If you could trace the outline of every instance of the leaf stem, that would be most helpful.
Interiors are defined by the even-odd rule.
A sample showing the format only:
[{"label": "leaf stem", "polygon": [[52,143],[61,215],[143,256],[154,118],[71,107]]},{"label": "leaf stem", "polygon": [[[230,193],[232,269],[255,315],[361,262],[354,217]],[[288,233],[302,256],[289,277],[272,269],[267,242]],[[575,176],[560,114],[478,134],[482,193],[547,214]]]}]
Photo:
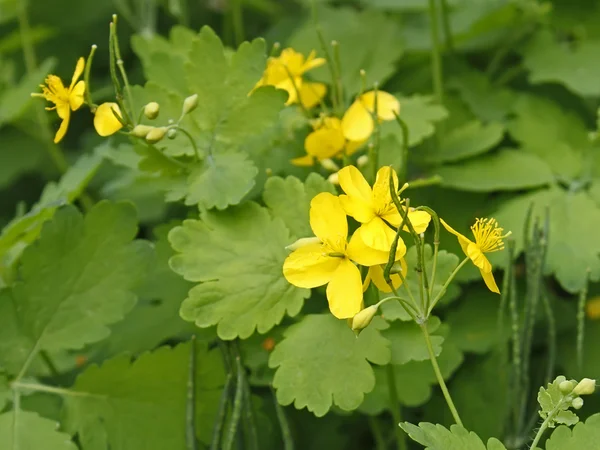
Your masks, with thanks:
[{"label": "leaf stem", "polygon": [[578,376],[582,376],[583,366],[584,340],[585,330],[585,306],[589,282],[590,270],[587,268],[586,275],[586,280],[583,288],[580,292],[577,309],[577,327],[576,350],[576,356]]},{"label": "leaf stem", "polygon": [[219,446],[221,439],[221,435],[229,401],[229,393],[233,379],[231,371],[226,375],[226,378],[221,395],[215,421],[213,425],[213,430],[210,450],[219,450]]},{"label": "leaf stem", "polygon": [[392,364],[388,364],[386,367],[386,373],[389,390],[390,409],[394,422],[393,426],[395,431],[396,444],[398,450],[406,450],[407,446],[406,439],[406,435],[400,427],[400,423],[402,422],[401,407],[399,400],[395,377],[394,369]]},{"label": "leaf stem", "polygon": [[246,440],[246,444],[244,448],[247,450],[258,450],[258,437],[253,408],[251,396],[251,390],[243,363],[241,357],[238,340],[234,340],[231,345],[232,349],[233,357],[235,361],[237,371],[242,374],[243,379],[242,383],[244,391],[244,400],[243,417],[244,433]]},{"label": "leaf stem", "polygon": [[424,337],[432,366],[439,385],[456,424],[463,426],[462,420],[461,420],[457,410],[451,397],[438,364],[432,345],[430,336],[427,327],[427,321],[419,324]]},{"label": "leaf stem", "polygon": [[451,282],[455,277],[462,267],[469,261],[469,257],[467,255],[459,264],[450,275],[435,298],[434,298],[429,307],[428,314],[429,315],[437,303],[443,295],[445,291]]},{"label": "leaf stem", "polygon": [[433,87],[436,100],[438,104],[442,104],[444,95],[443,91],[442,76],[442,65],[440,52],[439,33],[438,15],[436,3],[436,0],[429,0],[430,33],[431,39],[431,55]]},{"label": "leaf stem", "polygon": [[197,444],[195,428],[196,411],[195,408],[196,398],[195,400],[196,382],[196,336],[192,335],[190,342],[190,349],[188,371],[187,389],[186,410],[186,432],[187,450],[197,450]]},{"label": "leaf stem", "polygon": [[368,420],[369,427],[373,436],[375,442],[376,450],[387,450],[387,445],[383,433],[381,426],[375,417],[371,416],[367,416]]},{"label": "leaf stem", "polygon": [[283,408],[279,403],[276,397],[275,391],[272,386],[270,388],[275,407],[276,414],[282,435],[283,445],[283,450],[294,450],[294,443],[292,435],[291,430],[287,417]]},{"label": "leaf stem", "polygon": [[90,88],[90,76],[92,64],[95,53],[98,47],[95,44],[91,46],[90,52],[86,60],[84,72],[85,91],[84,91],[86,102],[92,113],[95,113],[97,106],[93,102],[91,95]]},{"label": "leaf stem", "polygon": [[445,43],[446,47],[450,52],[454,52],[454,46],[451,27],[450,20],[449,8],[448,4],[448,0],[441,0],[440,7],[441,5],[442,23],[444,31]]},{"label": "leaf stem", "polygon": [[242,413],[244,398],[243,375],[242,371],[236,368],[236,387],[232,410],[228,428],[225,435],[222,450],[231,450],[236,437],[238,426]]},{"label": "leaf stem", "polygon": [[531,445],[530,450],[536,450],[536,447],[540,440],[543,434],[550,424],[554,419],[557,413],[561,410],[563,406],[564,396],[563,397],[552,410],[548,415],[538,430]]},{"label": "leaf stem", "polygon": [[407,168],[408,162],[409,138],[410,135],[408,126],[406,123],[399,115],[396,111],[393,111],[395,118],[401,129],[403,141],[401,147],[402,154],[401,161],[401,166],[398,175],[400,182],[406,182],[407,180],[408,166]]},{"label": "leaf stem", "polygon": [[244,26],[243,19],[242,0],[233,0],[230,2],[231,6],[231,15],[233,30],[235,41],[235,45],[238,46],[244,41]]}]

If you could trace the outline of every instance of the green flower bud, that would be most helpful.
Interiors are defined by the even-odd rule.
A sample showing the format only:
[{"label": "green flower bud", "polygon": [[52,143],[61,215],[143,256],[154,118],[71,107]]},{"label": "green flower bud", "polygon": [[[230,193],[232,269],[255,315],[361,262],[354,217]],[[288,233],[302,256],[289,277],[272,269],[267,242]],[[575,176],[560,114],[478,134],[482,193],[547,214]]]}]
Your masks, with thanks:
[{"label": "green flower bud", "polygon": [[331,184],[335,185],[339,185],[339,176],[337,172],[336,173],[332,173],[328,178],[328,180]]},{"label": "green flower bud", "polygon": [[183,105],[182,111],[183,115],[185,115],[193,111],[198,105],[198,94],[193,94],[185,99]]},{"label": "green flower bud", "polygon": [[574,395],[589,395],[595,392],[595,379],[583,378],[577,385],[573,390]]},{"label": "green flower bud", "polygon": [[145,138],[151,130],[153,130],[155,127],[144,125],[136,125],[130,133],[132,135],[136,137],[143,138]]},{"label": "green flower bud", "polygon": [[575,386],[575,382],[565,380],[559,383],[559,388],[562,394],[566,395],[570,393],[571,393]]},{"label": "green flower bud", "polygon": [[367,165],[369,161],[369,159],[367,155],[361,155],[357,160],[357,166],[361,168]]},{"label": "green flower bud", "polygon": [[155,119],[159,114],[160,105],[156,102],[150,102],[144,106],[144,108],[143,112],[146,118],[150,119],[151,120]]},{"label": "green flower bud", "polygon": [[285,247],[288,250],[293,251],[305,246],[312,244],[319,243],[321,243],[321,240],[317,237],[311,237],[309,238],[301,238],[296,241],[293,243]]},{"label": "green flower bud", "polygon": [[158,142],[163,139],[169,129],[166,127],[153,127],[148,133],[146,136],[146,140],[150,143],[154,143]]},{"label": "green flower bud", "polygon": [[572,407],[577,410],[581,409],[584,403],[583,399],[580,397],[576,397],[572,402]]},{"label": "green flower bud", "polygon": [[331,159],[325,159],[320,161],[321,166],[325,169],[331,172],[338,172],[340,169],[338,165]]},{"label": "green flower bud", "polygon": [[378,310],[378,305],[372,305],[362,310],[353,317],[351,327],[357,336],[360,332],[370,324],[373,318],[376,314]]},{"label": "green flower bud", "polygon": [[168,130],[167,134],[167,138],[172,140],[173,138],[174,140],[177,135],[177,129],[173,128],[172,128]]}]

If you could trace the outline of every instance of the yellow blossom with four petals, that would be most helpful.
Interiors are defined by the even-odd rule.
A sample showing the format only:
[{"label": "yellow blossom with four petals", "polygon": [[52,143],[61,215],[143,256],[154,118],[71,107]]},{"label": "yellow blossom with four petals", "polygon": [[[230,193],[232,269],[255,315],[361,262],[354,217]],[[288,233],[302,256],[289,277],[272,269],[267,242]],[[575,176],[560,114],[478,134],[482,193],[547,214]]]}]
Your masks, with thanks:
[{"label": "yellow blossom with four petals", "polygon": [[319,103],[325,95],[326,91],[326,86],[324,83],[310,82],[303,79],[305,73],[326,63],[325,58],[317,58],[314,49],[307,57],[291,48],[285,48],[278,57],[272,57],[268,60],[266,69],[261,80],[257,84],[255,88],[268,85],[285,90],[288,94],[288,99],[286,105],[298,103],[298,93],[302,104],[306,108],[311,108]]},{"label": "yellow blossom with four petals", "polygon": [[42,97],[55,105],[52,107],[47,107],[46,110],[56,110],[58,115],[62,120],[61,124],[54,137],[54,143],[60,142],[66,134],[69,124],[71,111],[75,111],[81,107],[84,102],[85,84],[83,80],[78,81],[83,72],[85,64],[84,58],[80,57],[77,62],[75,70],[70,84],[68,88],[64,86],[62,80],[56,75],[48,75],[45,80],[45,84],[40,86],[42,89],[42,93],[32,93],[31,96]]},{"label": "yellow blossom with four petals", "polygon": [[[386,263],[389,256],[388,252],[375,250],[366,246],[356,232],[348,243],[348,227],[347,218],[339,198],[329,193],[320,193],[311,200],[310,213],[310,225],[318,241],[305,238],[299,241],[297,247],[286,259],[283,266],[283,273],[288,282],[298,287],[313,288],[327,284],[326,293],[330,310],[335,317],[342,319],[351,318],[363,308],[363,286],[360,271],[354,263],[369,266]],[[402,258],[405,253],[400,248],[396,255],[397,259]]]},{"label": "yellow blossom with four petals", "polygon": [[363,141],[368,139],[373,132],[375,126],[373,116],[375,113],[375,104],[377,99],[377,109],[376,113],[378,121],[384,121],[393,120],[400,111],[400,102],[392,95],[383,91],[369,91],[359,96],[344,114],[342,121],[342,128],[344,136],[351,141]]},{"label": "yellow blossom with four petals", "polygon": [[[354,234],[359,234],[366,245],[376,250],[383,251],[389,250],[394,239],[396,233],[388,224],[398,228],[403,218],[392,200],[389,182],[391,173],[395,186],[398,186],[398,177],[394,170],[387,166],[379,169],[372,189],[360,171],[355,166],[346,166],[338,172],[339,183],[346,195],[340,195],[340,200],[345,212],[361,224]],[[423,211],[408,211],[408,218],[418,234],[425,231],[431,219],[430,215]],[[405,243],[400,239],[397,246],[402,248],[406,251]],[[405,225],[404,230],[408,230]]]},{"label": "yellow blossom with four petals", "polygon": [[122,115],[118,103],[108,102],[99,105],[95,112],[94,119],[94,126],[98,134],[103,137],[109,136],[115,133],[121,129],[124,125],[115,116],[115,112],[120,118]]},{"label": "yellow blossom with four petals", "polygon": [[474,242],[455,230],[442,219],[440,221],[447,231],[457,236],[460,246],[465,254],[479,270],[484,281],[489,290],[495,293],[500,293],[499,289],[495,281],[492,270],[492,265],[484,254],[498,251],[504,249],[503,239],[512,233],[502,234],[503,229],[499,227],[495,219],[491,218],[489,219],[477,219],[475,224],[471,228],[476,242]]}]

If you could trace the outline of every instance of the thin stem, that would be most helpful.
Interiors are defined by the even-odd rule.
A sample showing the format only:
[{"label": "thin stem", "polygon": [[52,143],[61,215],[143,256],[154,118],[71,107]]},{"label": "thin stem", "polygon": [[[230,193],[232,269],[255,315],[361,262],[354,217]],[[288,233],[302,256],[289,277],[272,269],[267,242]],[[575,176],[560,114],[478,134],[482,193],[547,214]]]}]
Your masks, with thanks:
[{"label": "thin stem", "polygon": [[188,450],[197,450],[197,443],[195,429],[195,424],[196,414],[195,405],[196,401],[195,397],[196,385],[196,336],[192,335],[190,343],[190,349],[188,371],[187,389],[186,410],[186,441]]},{"label": "thin stem", "polygon": [[436,0],[429,0],[430,34],[431,32],[431,52],[432,74],[434,94],[438,104],[442,104],[444,95],[443,91],[442,76],[442,65],[440,53],[439,33],[438,14],[436,4]]},{"label": "thin stem", "polygon": [[[340,55],[339,42],[335,41],[330,42],[333,49],[334,58],[333,61],[335,76],[335,87],[337,90],[337,94],[340,104],[340,108],[344,109],[345,103],[344,93],[341,75],[342,71],[341,64],[341,59]],[[340,110],[336,112],[341,112]]]},{"label": "thin stem", "polygon": [[177,127],[177,130],[181,132],[187,137],[191,144],[194,150],[194,152],[198,161],[202,161],[202,157],[197,146],[193,137],[188,131],[181,127]]},{"label": "thin stem", "polygon": [[395,432],[396,444],[398,450],[406,450],[407,446],[405,434],[399,425],[402,421],[401,410],[393,365],[389,364],[386,367],[386,373],[389,390],[390,410],[394,421],[393,426]]},{"label": "thin stem", "polygon": [[12,433],[13,439],[12,446],[13,450],[19,449],[19,440],[20,436],[19,429],[19,424],[18,422],[21,409],[20,403],[21,397],[21,392],[13,389],[13,414]]},{"label": "thin stem", "polygon": [[97,48],[95,44],[91,46],[90,52],[87,59],[85,64],[84,75],[85,89],[84,93],[85,93],[86,102],[90,108],[90,112],[94,113],[97,107],[92,100],[90,89],[90,76],[93,59]]},{"label": "thin stem", "polygon": [[547,294],[544,289],[542,294],[542,298],[544,309],[546,313],[548,324],[548,359],[545,382],[550,382],[553,377],[553,373],[556,357],[556,323],[553,311]]},{"label": "thin stem", "polygon": [[28,383],[17,381],[13,381],[11,384],[12,389],[16,391],[27,391],[27,390],[39,392],[43,392],[62,396],[73,397],[88,397],[103,398],[102,395],[93,394],[85,392],[74,391],[69,389],[56,387],[35,383]]},{"label": "thin stem", "polygon": [[376,450],[387,450],[387,445],[383,433],[381,426],[375,417],[371,416],[367,416],[369,427],[373,436],[375,442]]},{"label": "thin stem", "polygon": [[445,383],[434,352],[429,333],[427,329],[427,322],[419,324],[422,331],[426,344],[432,366],[439,385],[456,424],[463,426],[463,424]]},{"label": "thin stem", "polygon": [[[320,44],[322,50],[326,58],[332,81],[332,85],[336,83],[336,77],[333,60],[330,54],[321,28],[319,24],[317,8],[315,0],[311,0],[311,5],[313,25],[317,34]],[[338,98],[338,89],[333,89],[332,96],[333,110],[338,111],[342,100]]]},{"label": "thin stem", "polygon": [[437,262],[439,250],[440,238],[440,222],[439,217],[436,212],[432,209],[426,206],[422,206],[415,209],[420,210],[427,212],[433,220],[434,228],[434,235],[432,265],[431,277],[428,294],[428,300],[427,309],[429,312],[431,298],[433,295],[433,291],[435,282],[436,274]]},{"label": "thin stem", "polygon": [[244,433],[246,440],[246,444],[245,448],[248,450],[258,450],[258,438],[252,402],[250,388],[243,363],[242,364],[241,354],[238,341],[236,340],[231,344],[233,357],[235,361],[237,371],[242,374],[242,383],[244,391],[244,403],[243,414]]},{"label": "thin stem", "polygon": [[469,261],[469,257],[465,257],[461,262],[454,270],[450,275],[444,284],[439,292],[431,303],[428,311],[428,315],[429,315],[437,303],[443,295],[449,285],[456,275],[465,264]]},{"label": "thin stem", "polygon": [[[114,26],[112,27],[113,33],[113,37],[112,41],[114,48],[114,55],[116,58],[116,63],[118,67],[125,86],[125,90],[127,95],[127,100],[129,104],[129,111],[132,117],[136,109],[134,103],[130,85],[127,74],[124,68],[124,64],[121,56],[120,47],[118,39],[117,24],[117,17],[116,13],[113,17],[113,22]],[[132,121],[126,110],[123,114],[127,121],[135,126],[137,123]]]},{"label": "thin stem", "polygon": [[233,0],[230,2],[231,6],[231,14],[233,30],[235,41],[236,46],[239,46],[244,40],[244,28],[243,17],[242,0]]},{"label": "thin stem", "polygon": [[221,440],[221,435],[229,401],[229,393],[233,379],[231,372],[230,371],[227,375],[220,399],[216,417],[213,427],[213,430],[210,450],[218,450],[220,449],[219,445]]},{"label": "thin stem", "polygon": [[284,446],[283,447],[284,450],[294,450],[294,443],[292,435],[290,426],[288,421],[284,410],[277,400],[276,395],[274,389],[270,387],[277,417],[281,432]]},{"label": "thin stem", "polygon": [[562,398],[548,415],[538,430],[530,448],[533,450],[536,450],[537,445],[539,442],[543,434],[548,427],[550,423],[554,420],[557,413],[562,409],[565,396]]},{"label": "thin stem", "polygon": [[48,352],[44,350],[40,351],[40,356],[48,368],[52,376],[55,377],[59,376],[60,374],[55,365],[48,354]]},{"label": "thin stem", "polygon": [[401,147],[402,154],[401,161],[401,166],[398,175],[400,182],[407,182],[407,173],[409,142],[409,129],[406,123],[399,115],[396,111],[393,111],[396,121],[399,125],[401,129],[403,140]]},{"label": "thin stem", "polygon": [[454,46],[451,27],[450,20],[449,8],[448,4],[448,0],[441,0],[441,5],[442,23],[444,31],[445,43],[446,47],[450,52],[454,52]]},{"label": "thin stem", "polygon": [[371,169],[371,177],[373,182],[375,182],[379,164],[380,131],[378,115],[378,83],[374,83],[374,109],[372,115],[372,120],[375,125],[373,145],[369,149],[369,161]]},{"label": "thin stem", "polygon": [[585,331],[585,306],[587,295],[590,271],[589,268],[586,273],[586,280],[583,288],[580,292],[577,310],[577,327],[576,350],[576,355],[578,376],[582,376],[583,368],[584,339]]},{"label": "thin stem", "polygon": [[422,178],[411,180],[409,184],[412,189],[438,185],[442,183],[443,179],[440,175],[434,175],[427,178]]},{"label": "thin stem", "polygon": [[227,431],[225,435],[222,450],[231,450],[237,433],[238,426],[242,413],[244,393],[243,382],[243,375],[242,370],[237,369],[236,388],[232,411]]}]

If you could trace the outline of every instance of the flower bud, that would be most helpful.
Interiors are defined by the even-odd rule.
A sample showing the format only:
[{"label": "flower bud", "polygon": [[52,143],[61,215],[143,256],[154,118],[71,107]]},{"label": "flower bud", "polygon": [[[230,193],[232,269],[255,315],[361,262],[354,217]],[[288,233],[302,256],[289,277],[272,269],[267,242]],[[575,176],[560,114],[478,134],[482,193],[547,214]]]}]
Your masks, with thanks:
[{"label": "flower bud", "polygon": [[150,102],[144,106],[144,108],[143,112],[146,118],[150,120],[154,120],[157,116],[158,118],[160,106],[157,102]]},{"label": "flower bud", "polygon": [[183,105],[182,111],[183,115],[187,114],[193,111],[198,105],[198,94],[193,94],[185,99]]},{"label": "flower bud", "polygon": [[293,251],[311,244],[316,244],[321,243],[321,240],[317,237],[311,237],[307,238],[301,238],[296,241],[293,243],[285,247],[288,250]]},{"label": "flower bud", "polygon": [[324,159],[320,161],[321,166],[325,169],[331,172],[338,172],[340,169],[338,165],[331,159]]},{"label": "flower bud", "polygon": [[177,135],[177,129],[173,128],[172,128],[168,130],[167,134],[167,138],[172,140],[173,138],[174,140]]},{"label": "flower bud", "polygon": [[145,125],[136,125],[130,133],[132,135],[136,137],[143,138],[145,138],[147,135],[154,127]]},{"label": "flower bud", "polygon": [[559,389],[563,395],[565,395],[570,394],[573,390],[575,386],[574,382],[565,380],[559,383]]},{"label": "flower bud", "polygon": [[578,395],[589,395],[595,392],[595,379],[583,378],[575,387],[573,390],[573,394]]},{"label": "flower bud", "polygon": [[371,322],[373,318],[376,314],[378,310],[378,305],[372,305],[362,310],[353,317],[351,327],[357,336],[360,332],[360,331],[367,327]]},{"label": "flower bud", "polygon": [[571,404],[574,409],[579,410],[583,406],[584,402],[582,398],[580,397],[576,397],[572,402]]},{"label": "flower bud", "polygon": [[339,176],[337,172],[336,173],[332,173],[328,178],[328,180],[331,184],[338,185],[339,185]]},{"label": "flower bud", "polygon": [[153,127],[147,134],[145,138],[150,143],[154,143],[158,142],[163,139],[169,129],[166,127]]},{"label": "flower bud", "polygon": [[361,168],[367,165],[369,161],[369,159],[367,155],[361,155],[357,160],[357,165],[360,169]]}]

